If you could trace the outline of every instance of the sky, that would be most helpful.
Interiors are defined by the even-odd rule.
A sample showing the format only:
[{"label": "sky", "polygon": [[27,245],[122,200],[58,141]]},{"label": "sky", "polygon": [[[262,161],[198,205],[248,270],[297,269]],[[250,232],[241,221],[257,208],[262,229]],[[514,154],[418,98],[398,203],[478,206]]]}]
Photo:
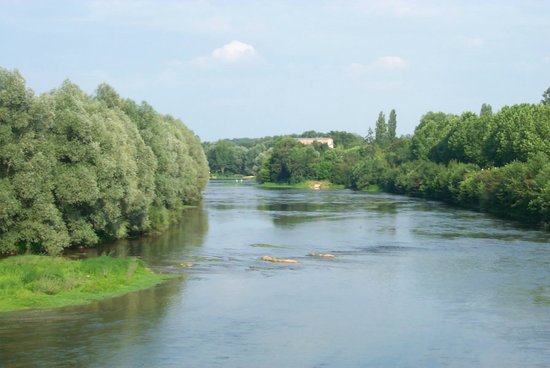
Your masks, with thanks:
[{"label": "sky", "polygon": [[179,118],[203,140],[288,134],[312,130],[322,131],[341,130],[366,135],[369,127],[374,128],[380,110],[388,116],[391,109],[397,110],[397,134],[412,134],[422,115],[431,110],[457,114],[467,111],[479,112],[482,103],[490,103],[495,112],[505,105],[540,102],[542,93],[550,86],[550,0],[455,1],[405,0],[282,0],[278,1],[248,0],[158,0],[114,1],[0,0],[0,67],[19,70],[35,94],[58,88],[67,78],[91,95],[100,83],[108,83],[122,96],[139,102],[146,101],[160,112]]}]

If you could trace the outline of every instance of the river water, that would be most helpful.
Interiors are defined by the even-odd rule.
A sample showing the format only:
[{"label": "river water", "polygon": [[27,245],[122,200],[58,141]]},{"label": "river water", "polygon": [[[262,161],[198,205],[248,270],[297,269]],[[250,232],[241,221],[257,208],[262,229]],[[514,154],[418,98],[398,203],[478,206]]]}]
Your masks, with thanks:
[{"label": "river water", "polygon": [[[550,367],[550,234],[529,229],[486,215],[449,207],[439,203],[384,194],[371,194],[337,191],[265,190],[246,183],[210,182],[205,193],[202,208],[187,210],[181,223],[162,236],[119,242],[103,250],[113,254],[141,256],[158,270],[181,273],[185,276],[154,288],[85,306],[43,311],[27,311],[0,315],[0,367],[481,367]],[[296,259],[298,264],[276,264],[259,260],[264,255]],[[311,257],[309,253],[334,253],[334,259]],[[188,262],[196,265],[185,269],[179,265]]]}]

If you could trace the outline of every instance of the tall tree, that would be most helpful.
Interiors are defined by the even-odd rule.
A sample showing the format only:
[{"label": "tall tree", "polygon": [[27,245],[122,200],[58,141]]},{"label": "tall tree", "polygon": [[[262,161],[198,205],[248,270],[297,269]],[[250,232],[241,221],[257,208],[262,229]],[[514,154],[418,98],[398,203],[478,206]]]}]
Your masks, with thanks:
[{"label": "tall tree", "polygon": [[550,87],[543,93],[542,97],[544,98],[541,101],[542,104],[546,105],[550,105]]},{"label": "tall tree", "polygon": [[395,109],[392,109],[389,116],[388,125],[388,130],[387,134],[389,142],[393,142],[395,140],[396,136],[396,127],[397,123],[396,118],[396,114]]},{"label": "tall tree", "polygon": [[220,140],[211,146],[208,153],[208,157],[211,171],[215,172],[219,172],[223,175],[227,169],[233,173],[239,173],[240,171],[241,162],[239,162],[238,146],[229,140]]},{"label": "tall tree", "polygon": [[372,144],[374,141],[374,133],[371,127],[369,127],[368,130],[367,134],[365,138],[365,141],[370,144]]},{"label": "tall tree", "polygon": [[489,117],[493,115],[492,107],[490,104],[484,103],[481,106],[480,117],[484,117],[485,116]]},{"label": "tall tree", "polygon": [[387,129],[384,112],[383,114],[382,110],[379,114],[376,124],[375,131],[375,142],[381,145],[385,143],[387,135]]}]

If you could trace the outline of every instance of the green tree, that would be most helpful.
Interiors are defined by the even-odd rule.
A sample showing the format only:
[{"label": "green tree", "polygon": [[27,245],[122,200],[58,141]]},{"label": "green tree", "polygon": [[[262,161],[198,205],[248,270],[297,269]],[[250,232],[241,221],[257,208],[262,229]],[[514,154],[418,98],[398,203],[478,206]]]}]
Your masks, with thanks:
[{"label": "green tree", "polygon": [[[209,146],[208,157],[208,161],[212,172],[218,172],[224,175],[227,168],[232,173],[240,173],[243,159],[241,154],[242,152],[237,149],[240,147],[228,140],[221,140]],[[247,150],[243,146],[242,149]]]},{"label": "green tree", "polygon": [[387,135],[387,127],[384,113],[381,111],[376,122],[375,131],[375,142],[380,145],[382,146],[386,143]]},{"label": "green tree", "polygon": [[453,116],[440,112],[428,112],[422,117],[419,125],[415,128],[415,132],[411,140],[411,154],[414,159],[428,159],[433,152],[433,150],[447,135],[451,126],[449,122]]},{"label": "green tree", "polygon": [[550,105],[550,87],[543,93],[541,103],[545,105]]},{"label": "green tree", "polygon": [[177,119],[159,114],[146,104],[139,106],[132,101],[123,99],[108,85],[99,86],[95,97],[87,95],[74,84],[66,80],[60,88],[36,97],[25,86],[24,80],[18,73],[0,69],[0,202],[0,252],[13,251],[32,251],[58,254],[66,247],[73,245],[94,246],[99,240],[120,238],[133,234],[159,229],[158,222],[169,221],[170,211],[176,211],[186,204],[198,200],[208,178],[206,159],[198,138]]},{"label": "green tree", "polygon": [[315,179],[320,170],[319,163],[321,153],[316,150],[313,145],[303,145],[293,138],[287,137],[283,137],[278,139],[270,152],[269,157],[265,160],[258,179],[261,182],[267,181],[279,183],[288,183],[292,184],[300,182],[304,180]]},{"label": "green tree", "polygon": [[375,139],[374,133],[371,127],[369,127],[366,135],[364,141],[369,144],[370,144],[374,143]]},{"label": "green tree", "polygon": [[392,109],[389,116],[388,125],[388,129],[387,133],[388,139],[390,142],[394,142],[396,138],[396,125],[397,127],[396,113],[394,109]]},{"label": "green tree", "polygon": [[248,149],[246,153],[245,164],[245,170],[244,175],[257,175],[263,161],[263,155],[267,150],[265,145],[261,143],[255,145]]},{"label": "green tree", "polygon": [[493,114],[492,107],[490,104],[484,103],[483,103],[481,107],[480,113],[480,117],[491,117]]},{"label": "green tree", "polygon": [[360,135],[343,131],[330,131],[327,135],[328,137],[333,138],[335,147],[350,148],[356,146],[358,146],[362,144],[364,140]]},{"label": "green tree", "polygon": [[526,162],[531,157],[540,152],[550,155],[550,105],[520,104],[521,105],[507,106],[493,116],[487,129],[487,139],[483,148],[485,157],[488,162],[496,166],[502,166],[515,160]]},{"label": "green tree", "polygon": [[53,158],[52,147],[44,138],[44,132],[36,118],[42,115],[43,111],[35,106],[35,99],[31,91],[26,88],[24,79],[17,71],[11,72],[0,68],[0,196],[3,208],[0,212],[0,250],[4,252],[9,251],[47,251],[53,254],[57,254],[70,243],[68,232],[61,213],[55,206],[53,192]]},{"label": "green tree", "polygon": [[280,138],[275,144],[271,153],[269,160],[266,161],[269,174],[269,181],[280,183],[290,183],[292,180],[292,171],[291,154],[293,149],[297,147],[302,146],[299,142],[292,138]]},{"label": "green tree", "polygon": [[382,152],[378,151],[373,154],[365,158],[353,169],[354,187],[359,190],[368,189],[374,186],[379,186],[381,187],[385,185],[385,177],[388,171],[388,164]]}]

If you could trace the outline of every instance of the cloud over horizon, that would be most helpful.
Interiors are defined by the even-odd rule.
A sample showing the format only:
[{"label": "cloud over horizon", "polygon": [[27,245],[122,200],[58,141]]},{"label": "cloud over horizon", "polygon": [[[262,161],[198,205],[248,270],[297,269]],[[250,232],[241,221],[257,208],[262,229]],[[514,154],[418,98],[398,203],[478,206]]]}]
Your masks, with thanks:
[{"label": "cloud over horizon", "polygon": [[254,46],[240,41],[235,40],[219,48],[214,49],[209,56],[204,56],[196,58],[192,63],[193,65],[203,66],[215,64],[232,64],[242,62],[250,62],[258,59],[259,56]]}]

